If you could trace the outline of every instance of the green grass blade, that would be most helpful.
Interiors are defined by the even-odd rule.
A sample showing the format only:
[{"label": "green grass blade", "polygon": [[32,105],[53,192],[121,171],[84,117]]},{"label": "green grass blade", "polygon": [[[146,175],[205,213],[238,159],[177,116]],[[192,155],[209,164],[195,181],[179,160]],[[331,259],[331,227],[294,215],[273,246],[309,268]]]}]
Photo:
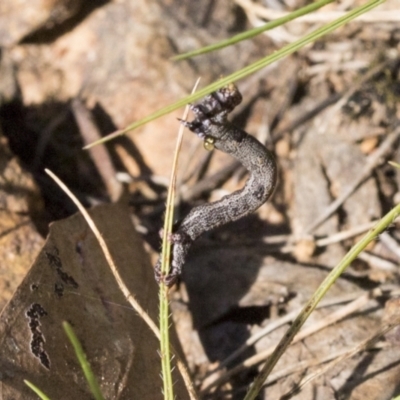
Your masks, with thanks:
[{"label": "green grass blade", "polygon": [[329,274],[321,284],[312,297],[307,303],[279,343],[273,353],[267,361],[260,373],[254,382],[244,400],[254,400],[261,389],[268,376],[276,364],[304,323],[330,288],[345,270],[369,244],[381,233],[388,228],[400,214],[400,204],[399,204],[383,217],[370,232],[369,232],[355,245],[354,245],[341,261]]},{"label": "green grass blade", "polygon": [[86,149],[115,138],[141,126],[153,120],[169,113],[199,99],[212,92],[230,83],[235,82],[297,51],[305,46],[330,33],[352,20],[385,2],[387,0],[371,0],[364,5],[359,7],[332,22],[316,30],[291,44],[285,46],[281,49],[266,57],[261,59],[256,62],[209,85],[193,94],[186,97],[153,113],[142,119],[97,141],[92,143],[85,147]]},{"label": "green grass blade", "polygon": [[161,365],[163,385],[163,394],[165,400],[174,400],[173,384],[172,377],[171,360],[171,356],[169,342],[169,310],[168,291],[168,287],[163,284],[160,284],[160,334],[161,332],[160,349]]},{"label": "green grass blade", "polygon": [[[169,328],[169,312],[168,287],[161,283],[159,292],[160,308],[160,336],[161,334],[160,344],[164,393],[165,400],[174,400],[173,388],[170,353]],[[182,143],[184,127],[181,125],[179,131],[172,166],[170,184],[168,190],[163,235],[161,258],[162,262],[161,267],[161,271],[163,275],[167,275],[170,269],[171,251],[172,246],[168,238],[173,231],[174,213],[174,202],[176,190],[176,182],[178,162],[178,158]],[[189,110],[187,106],[182,119],[186,120]],[[197,80],[192,93],[196,90],[199,80]]]},{"label": "green grass blade", "polygon": [[92,394],[96,400],[105,400],[100,390],[96,377],[95,377],[81,345],[71,326],[68,322],[63,322],[63,326],[64,330],[68,337],[75,351],[77,357],[89,386],[90,390]]},{"label": "green grass blade", "polygon": [[[160,348],[161,366],[163,385],[163,394],[165,400],[174,400],[171,361],[170,343],[169,330],[170,326],[169,319],[170,317],[169,308],[168,287],[162,283],[159,286],[159,307],[160,329]],[[162,271],[165,264],[168,265],[163,262]]]},{"label": "green grass blade", "polygon": [[[170,343],[169,332],[169,308],[168,287],[162,283],[159,285],[159,307],[160,329],[160,351],[163,386],[164,400],[174,400],[171,363]],[[162,257],[162,261],[161,270],[163,275],[167,275],[169,270],[171,255],[171,244],[168,239],[168,235],[172,232],[173,220],[174,197],[175,191],[176,176],[172,171],[172,177],[168,192],[166,210],[161,257]]]},{"label": "green grass blade", "polygon": [[171,60],[177,61],[193,57],[224,48],[237,43],[241,41],[250,39],[265,31],[270,30],[302,16],[312,12],[334,1],[335,0],[320,0],[301,8],[285,16],[269,22],[260,27],[254,28],[234,36],[228,39],[212,45],[208,46],[172,57]]},{"label": "green grass blade", "polygon": [[28,380],[24,380],[24,383],[33,391],[39,396],[41,400],[50,400],[50,398],[42,392],[42,391],[29,381]]}]

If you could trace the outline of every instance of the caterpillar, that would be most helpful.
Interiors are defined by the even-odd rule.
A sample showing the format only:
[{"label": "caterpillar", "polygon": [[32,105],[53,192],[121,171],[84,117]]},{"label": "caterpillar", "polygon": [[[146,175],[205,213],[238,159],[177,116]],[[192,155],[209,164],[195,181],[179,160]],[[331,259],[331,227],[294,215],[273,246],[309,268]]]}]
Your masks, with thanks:
[{"label": "caterpillar", "polygon": [[190,246],[201,234],[230,222],[235,221],[253,212],[266,202],[276,186],[277,170],[276,162],[271,152],[255,138],[228,121],[228,115],[242,100],[242,96],[235,84],[230,84],[205,97],[199,104],[190,106],[195,115],[195,119],[191,122],[180,120],[182,124],[202,139],[206,150],[211,150],[215,148],[234,157],[250,172],[250,176],[242,189],[225,196],[218,201],[201,205],[193,208],[185,218],[174,225],[174,230],[169,239],[172,244],[172,259],[169,273],[165,276],[161,272],[161,257],[155,267],[155,277],[158,283],[163,282],[168,286],[172,286],[180,275]]}]

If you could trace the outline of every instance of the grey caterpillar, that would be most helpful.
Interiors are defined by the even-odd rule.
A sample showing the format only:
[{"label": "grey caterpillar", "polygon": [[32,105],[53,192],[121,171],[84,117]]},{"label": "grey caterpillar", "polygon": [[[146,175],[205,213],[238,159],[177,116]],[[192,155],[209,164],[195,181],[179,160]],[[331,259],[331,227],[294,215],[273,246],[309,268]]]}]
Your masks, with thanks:
[{"label": "grey caterpillar", "polygon": [[204,147],[208,150],[215,148],[234,157],[250,172],[250,176],[242,189],[225,196],[218,201],[198,206],[192,209],[186,217],[175,225],[170,239],[173,245],[171,267],[168,275],[162,276],[161,271],[161,259],[159,259],[155,267],[155,275],[157,282],[163,282],[168,286],[172,286],[180,275],[190,246],[201,234],[230,222],[235,221],[253,212],[266,202],[275,188],[277,176],[277,169],[275,160],[271,152],[255,138],[229,122],[227,116],[243,99],[235,84],[230,84],[207,96],[198,104],[190,107],[196,116],[192,122],[182,121],[180,122],[204,140]]}]

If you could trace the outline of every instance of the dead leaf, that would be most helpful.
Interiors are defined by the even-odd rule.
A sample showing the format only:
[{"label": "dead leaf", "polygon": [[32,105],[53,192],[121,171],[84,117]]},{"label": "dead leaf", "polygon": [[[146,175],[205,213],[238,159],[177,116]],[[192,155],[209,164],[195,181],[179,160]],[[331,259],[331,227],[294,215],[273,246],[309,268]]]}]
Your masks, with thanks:
[{"label": "dead leaf", "polygon": [[[81,342],[94,372],[98,379],[104,396],[109,399],[161,399],[160,360],[158,353],[159,343],[143,321],[129,305],[121,293],[112,275],[101,250],[89,227],[79,214],[69,218],[52,224],[47,241],[28,274],[0,318],[0,351],[2,355],[0,369],[2,373],[1,390],[3,399],[34,399],[38,398],[23,384],[23,378],[31,381],[53,399],[91,399],[90,394],[72,348],[63,331],[61,324],[65,320],[71,324]],[[128,288],[153,319],[157,320],[158,306],[157,286],[154,280],[153,271],[141,240],[132,225],[127,207],[118,204],[100,206],[91,210],[91,214],[109,246],[110,251]],[[178,398],[187,398],[180,380],[176,375],[175,388]]]}]

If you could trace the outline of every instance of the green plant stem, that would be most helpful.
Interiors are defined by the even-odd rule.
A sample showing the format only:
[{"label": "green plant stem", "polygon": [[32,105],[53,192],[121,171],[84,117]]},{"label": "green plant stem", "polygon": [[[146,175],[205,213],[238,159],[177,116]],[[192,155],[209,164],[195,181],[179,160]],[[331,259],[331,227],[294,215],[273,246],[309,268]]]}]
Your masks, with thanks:
[{"label": "green plant stem", "polygon": [[[168,288],[162,281],[159,286],[159,309],[160,331],[160,351],[163,386],[164,400],[174,400],[172,378],[169,330],[169,311]],[[161,268],[161,272],[163,276],[167,275],[169,270],[171,255],[171,244],[168,238],[169,234],[172,232],[173,222],[174,201],[176,181],[176,173],[173,165],[171,176],[171,182],[168,190],[165,219],[164,223],[161,258],[162,259]]]},{"label": "green plant stem", "polygon": [[272,370],[293,339],[322,298],[323,298],[329,289],[346,269],[368,245],[372,241],[390,225],[400,214],[400,204],[399,204],[382,218],[371,231],[366,234],[356,245],[354,245],[341,261],[329,274],[321,284],[312,297],[304,307],[302,311],[285,334],[253,383],[244,400],[254,400],[257,395],[260,391],[265,381]]},{"label": "green plant stem", "polygon": [[300,49],[342,26],[352,20],[385,2],[387,0],[370,0],[369,2],[349,12],[345,15],[305,36],[291,44],[285,46],[281,49],[266,57],[261,59],[245,68],[217,81],[194,93],[178,101],[159,110],[136,122],[129,125],[125,128],[117,131],[101,139],[86,146],[86,149],[113,139],[145,124],[153,120],[169,113],[189,103],[191,103],[220,88],[228,84],[239,80]]},{"label": "green plant stem", "polygon": [[168,288],[165,284],[160,284],[160,333],[161,331],[160,350],[161,364],[163,384],[163,394],[165,400],[174,400],[172,377],[171,360],[170,348],[169,343],[169,321],[168,292]]},{"label": "green plant stem", "polygon": [[69,339],[74,349],[76,355],[80,364],[89,387],[92,394],[96,400],[105,400],[102,394],[96,378],[92,370],[81,345],[70,324],[64,321],[63,324],[63,328]]},{"label": "green plant stem", "polygon": [[41,400],[50,400],[50,398],[42,392],[42,391],[29,381],[28,380],[24,380],[24,383],[33,391],[39,396]]},{"label": "green plant stem", "polygon": [[[163,386],[164,400],[174,400],[172,376],[169,331],[169,311],[168,288],[165,284],[161,282],[159,288],[159,308],[160,330],[160,351]],[[161,258],[162,256],[162,262],[161,269],[162,275],[167,275],[169,270],[171,250],[171,245],[168,239],[168,233],[172,231],[174,196],[174,191],[171,187],[175,187],[175,177],[173,177],[172,182],[169,189],[166,210],[166,214],[164,226],[163,240]]]},{"label": "green plant stem", "polygon": [[[183,135],[183,126],[181,125],[178,135],[171,171],[171,177],[167,195],[166,212],[164,224],[161,258],[161,270],[162,276],[166,276],[170,270],[171,250],[172,246],[169,240],[169,237],[173,230],[174,210],[174,203],[176,188],[176,182],[178,159],[182,143]],[[159,294],[160,306],[160,345],[162,364],[162,369],[164,393],[165,400],[173,400],[173,388],[170,353],[169,328],[169,314],[168,287],[161,281]],[[183,116],[184,121],[186,119],[189,111],[187,106]],[[199,78],[193,87],[193,93],[197,87],[199,82]]]},{"label": "green plant stem", "polygon": [[293,20],[301,16],[308,14],[334,1],[335,0],[319,0],[319,1],[312,3],[293,12],[285,16],[269,22],[260,27],[254,28],[234,36],[228,39],[209,46],[172,57],[170,60],[177,61],[193,57],[224,48],[237,43],[241,41],[250,39],[265,31],[270,30]]}]

